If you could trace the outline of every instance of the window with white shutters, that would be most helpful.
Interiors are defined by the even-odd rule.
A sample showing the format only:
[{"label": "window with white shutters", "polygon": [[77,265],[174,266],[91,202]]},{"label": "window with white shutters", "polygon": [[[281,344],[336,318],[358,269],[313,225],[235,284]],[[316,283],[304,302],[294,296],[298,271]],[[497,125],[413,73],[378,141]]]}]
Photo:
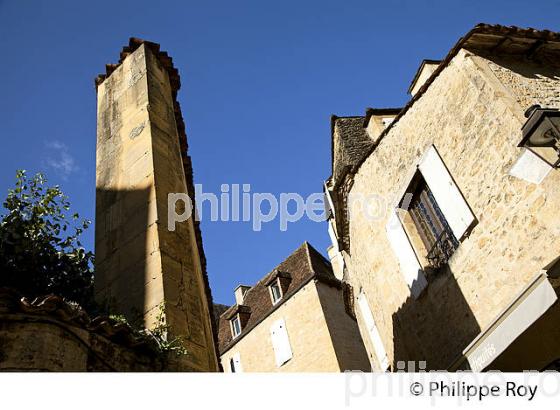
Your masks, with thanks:
[{"label": "window with white shutters", "polygon": [[241,353],[237,352],[230,359],[230,369],[231,373],[238,373],[243,372],[243,370],[241,364],[240,354]]},{"label": "window with white shutters", "polygon": [[427,281],[423,272],[422,267],[403,227],[396,210],[394,210],[386,227],[387,236],[394,254],[398,260],[400,269],[409,288],[413,297],[418,298],[427,285]]},{"label": "window with white shutters", "polygon": [[277,367],[280,367],[292,358],[292,352],[286,327],[285,322],[282,318],[273,323],[270,329],[271,335],[271,340],[275,356],[276,362]]},{"label": "window with white shutters", "polygon": [[464,237],[472,227],[475,221],[474,216],[434,146],[431,146],[425,154],[408,186],[399,206],[406,210],[413,225],[412,232],[408,223],[405,228],[396,208],[390,216],[386,229],[389,242],[399,262],[400,268],[413,296],[417,298],[428,284],[424,272],[432,274],[439,271],[442,266],[446,265]]},{"label": "window with white shutters", "polygon": [[418,175],[418,180],[412,194],[412,198],[409,207],[409,213],[419,236],[425,248],[425,255],[431,268],[437,269],[446,264],[459,245],[457,240],[431,191],[427,185],[425,179]]},{"label": "window with white shutters", "polygon": [[430,190],[456,239],[460,241],[475,221],[474,216],[438,153],[435,146],[431,146],[419,165],[419,169]]},{"label": "window with white shutters", "polygon": [[389,367],[389,361],[380,335],[376,325],[365,294],[362,291],[358,297],[358,303],[361,315],[371,342],[381,370],[386,371]]}]

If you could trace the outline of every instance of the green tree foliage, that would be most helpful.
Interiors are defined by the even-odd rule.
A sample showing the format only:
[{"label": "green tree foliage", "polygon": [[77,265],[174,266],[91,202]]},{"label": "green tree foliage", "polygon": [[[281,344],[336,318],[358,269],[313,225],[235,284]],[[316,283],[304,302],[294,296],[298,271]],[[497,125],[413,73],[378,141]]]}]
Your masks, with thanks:
[{"label": "green tree foliage", "polygon": [[41,173],[29,178],[24,171],[17,171],[15,188],[9,190],[7,198],[3,204],[4,212],[0,217],[0,285],[15,288],[26,296],[31,297],[48,294],[55,294],[77,303],[87,309],[93,307],[93,254],[85,250],[79,239],[84,230],[90,225],[91,221],[80,219],[79,214],[71,214],[69,201],[58,186],[47,187],[45,178]]}]

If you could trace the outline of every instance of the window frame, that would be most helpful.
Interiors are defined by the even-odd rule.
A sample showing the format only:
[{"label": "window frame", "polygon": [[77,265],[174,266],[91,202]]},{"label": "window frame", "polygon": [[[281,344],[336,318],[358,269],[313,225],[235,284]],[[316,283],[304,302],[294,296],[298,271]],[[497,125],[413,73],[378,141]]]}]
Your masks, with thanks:
[{"label": "window frame", "polygon": [[436,271],[446,265],[457,250],[460,244],[450,227],[447,220],[422,173],[417,171],[407,189],[408,203],[402,205],[402,209],[408,213],[412,224],[404,222],[403,227],[418,258],[425,271],[428,267]]},{"label": "window frame", "polygon": [[[283,298],[283,294],[282,287],[280,283],[279,278],[276,278],[268,287],[271,298],[272,304],[275,305],[280,302]],[[277,299],[275,297],[274,288],[275,286],[278,291],[279,295]]]},{"label": "window frame", "polygon": [[[241,320],[239,314],[237,314],[231,319],[230,320],[230,325],[232,336],[233,339],[237,338],[242,332]],[[235,322],[239,323],[238,324],[239,331],[237,333],[236,330]]]},{"label": "window frame", "polygon": [[[426,275],[433,272],[423,255],[425,247],[415,228],[414,223],[408,211],[409,205],[412,199],[412,191],[417,175],[421,175],[434,197],[443,216],[457,240],[458,244],[452,253],[456,254],[462,243],[470,234],[478,222],[477,218],[462,193],[456,181],[440,155],[435,145],[429,144],[414,166],[412,164],[410,171],[397,195],[397,200],[389,215],[386,227],[387,238],[399,265],[400,270],[410,290],[412,296],[417,299],[421,296],[428,284]],[[452,255],[447,259],[447,265],[451,261]]]}]

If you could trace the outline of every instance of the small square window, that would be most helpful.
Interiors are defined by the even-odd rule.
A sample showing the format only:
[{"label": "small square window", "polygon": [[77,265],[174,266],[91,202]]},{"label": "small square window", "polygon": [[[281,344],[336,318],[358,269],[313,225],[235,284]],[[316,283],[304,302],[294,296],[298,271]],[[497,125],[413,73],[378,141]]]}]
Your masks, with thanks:
[{"label": "small square window", "polygon": [[272,299],[273,304],[276,304],[282,297],[282,293],[280,285],[277,279],[275,282],[270,285],[270,288]]},{"label": "small square window", "polygon": [[231,326],[233,338],[236,338],[241,332],[241,325],[239,315],[236,315],[231,321]]}]

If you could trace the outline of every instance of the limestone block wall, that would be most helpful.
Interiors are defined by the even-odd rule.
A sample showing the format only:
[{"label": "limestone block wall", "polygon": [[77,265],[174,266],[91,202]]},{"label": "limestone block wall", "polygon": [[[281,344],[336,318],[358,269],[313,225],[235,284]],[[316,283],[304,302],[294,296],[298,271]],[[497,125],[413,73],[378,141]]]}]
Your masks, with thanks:
[{"label": "limestone block wall", "polygon": [[559,77],[558,66],[550,62],[547,64],[540,64],[530,61],[521,61],[517,58],[505,56],[487,56],[486,60],[493,73],[502,84],[506,86],[512,97],[521,107],[528,107],[534,104],[539,104],[544,107],[560,107],[560,89],[558,86]]},{"label": "limestone block wall", "polygon": [[98,115],[96,165],[96,216],[95,235],[96,269],[95,288],[97,301],[109,304],[112,312],[126,315],[130,321],[136,322],[140,317],[148,328],[153,325],[158,305],[163,301],[163,292],[157,223],[158,217],[154,180],[154,161],[151,144],[146,56],[146,48],[140,47],[98,87]]},{"label": "limestone block wall", "polygon": [[359,370],[367,372],[371,370],[370,362],[356,321],[347,314],[343,294],[341,289],[318,282],[316,284],[318,293],[332,342],[339,365],[340,371],[353,370]]},{"label": "limestone block wall", "polygon": [[[221,362],[225,372],[229,372],[229,361],[235,354],[239,353],[242,367],[244,372],[340,372],[340,367],[326,322],[316,284],[312,281],[303,287],[295,294],[240,340],[230,349],[221,355]],[[293,358],[280,367],[276,366],[275,357],[270,335],[270,327],[277,319],[284,319],[292,351]]]},{"label": "limestone block wall", "polygon": [[[186,141],[179,141],[175,110],[179,110],[173,95],[179,86],[172,87],[168,69],[163,66],[161,59],[168,61],[169,57],[161,54],[153,43],[143,43],[130,53],[98,85],[98,106],[96,212],[96,273],[95,284],[96,300],[107,305],[112,313],[125,314],[131,322],[143,321],[143,325],[148,328],[155,326],[159,312],[163,307],[165,320],[169,327],[169,337],[181,337],[189,353],[190,369],[204,371],[218,370],[211,324],[211,310],[206,292],[200,252],[197,245],[193,219],[176,224],[175,231],[168,230],[168,193],[189,193],[185,175],[185,166],[181,150],[186,148]],[[176,210],[180,215],[184,208]]]},{"label": "limestone block wall", "polygon": [[77,326],[73,326],[51,317],[21,314],[1,314],[0,319],[0,371],[70,371],[74,372],[97,371],[149,371],[178,370],[164,366],[164,361],[155,354],[145,351],[130,348],[111,341],[104,337]]},{"label": "limestone block wall", "polygon": [[373,221],[357,210],[353,210],[350,222],[350,255],[346,255],[350,282],[356,290],[364,289],[390,360],[426,360],[429,368],[446,368],[478,333],[487,326],[538,271],[560,254],[560,220],[558,216],[560,201],[560,172],[552,171],[541,184],[535,185],[507,174],[521,152],[517,145],[521,138],[521,127],[525,120],[523,112],[531,104],[540,103],[544,106],[559,106],[560,70],[559,66],[513,63],[508,58],[484,57],[462,49],[409,110],[389,131],[380,144],[361,166],[355,176],[351,193],[378,194],[391,206],[395,206],[397,192],[402,191],[414,166],[431,144],[435,145],[441,157],[477,220],[469,237],[464,240],[450,260],[449,269],[430,281],[425,294],[417,300],[409,299],[409,291],[386,235],[385,226],[389,216],[388,211]]}]

